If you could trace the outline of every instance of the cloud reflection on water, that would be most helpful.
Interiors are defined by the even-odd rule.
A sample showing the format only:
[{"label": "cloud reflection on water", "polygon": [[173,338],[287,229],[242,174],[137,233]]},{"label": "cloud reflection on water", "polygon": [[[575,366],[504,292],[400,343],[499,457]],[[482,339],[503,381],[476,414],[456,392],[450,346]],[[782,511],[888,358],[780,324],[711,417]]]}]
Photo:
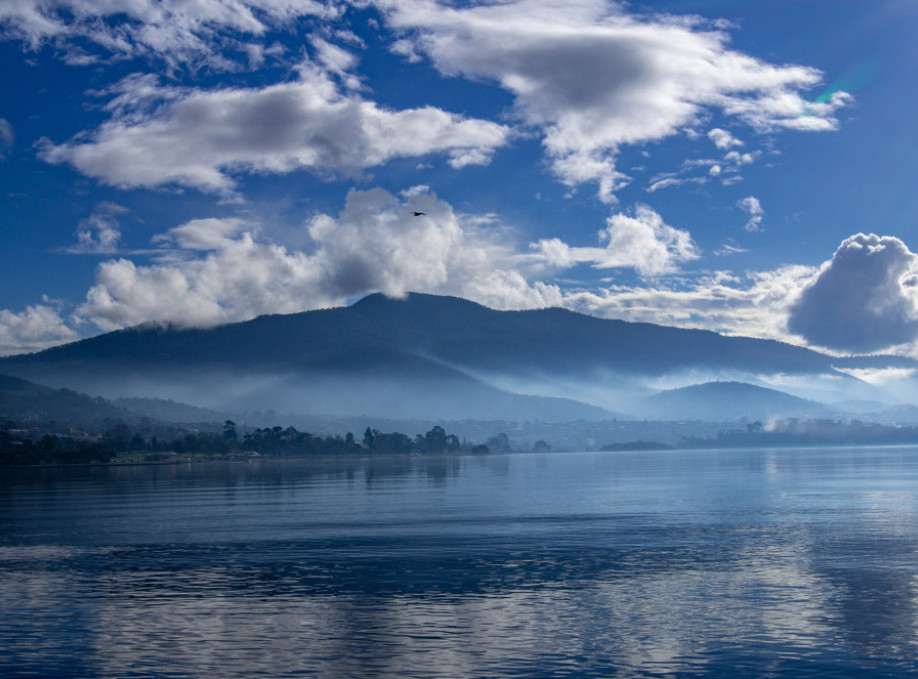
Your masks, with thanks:
[{"label": "cloud reflection on water", "polygon": [[[890,451],[762,451],[620,455],[562,455],[440,460],[404,458],[393,463],[327,462],[212,470],[148,469],[127,472],[136,490],[113,495],[95,478],[95,507],[85,479],[42,486],[8,484],[1,495],[4,543],[0,551],[0,632],[7,655],[0,668],[76,668],[76,676],[285,676],[360,677],[753,675],[816,676],[832,671],[863,676],[916,669],[916,474],[916,452]],[[133,540],[120,540],[122,525],[134,525]]]}]

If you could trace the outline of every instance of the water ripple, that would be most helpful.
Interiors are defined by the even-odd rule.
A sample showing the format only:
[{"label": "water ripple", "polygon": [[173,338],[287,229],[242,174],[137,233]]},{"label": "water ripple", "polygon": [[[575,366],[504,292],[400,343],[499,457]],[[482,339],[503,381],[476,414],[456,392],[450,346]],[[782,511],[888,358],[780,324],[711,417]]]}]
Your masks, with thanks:
[{"label": "water ripple", "polygon": [[918,454],[824,451],[720,453],[715,454],[561,455],[453,459],[447,476],[431,461],[349,461],[120,470],[19,470],[0,483],[0,677],[178,678],[297,677],[891,677],[918,675],[918,465]]}]

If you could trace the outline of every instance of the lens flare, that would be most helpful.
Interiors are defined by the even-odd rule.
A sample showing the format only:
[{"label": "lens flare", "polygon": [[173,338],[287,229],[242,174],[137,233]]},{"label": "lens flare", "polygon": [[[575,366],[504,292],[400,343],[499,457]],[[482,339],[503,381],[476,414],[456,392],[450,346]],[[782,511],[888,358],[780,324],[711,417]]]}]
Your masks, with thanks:
[{"label": "lens flare", "polygon": [[815,99],[815,103],[826,103],[838,92],[845,92],[852,93],[866,84],[871,80],[878,69],[879,65],[878,60],[864,60],[850,67],[841,77],[836,80],[822,93]]}]

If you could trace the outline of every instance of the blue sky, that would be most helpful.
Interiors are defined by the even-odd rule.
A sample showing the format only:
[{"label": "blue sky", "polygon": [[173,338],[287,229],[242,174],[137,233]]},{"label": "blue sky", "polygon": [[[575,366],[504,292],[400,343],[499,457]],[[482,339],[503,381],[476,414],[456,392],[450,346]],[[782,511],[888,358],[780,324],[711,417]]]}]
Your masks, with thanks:
[{"label": "blue sky", "polygon": [[735,0],[632,2],[525,0],[495,2],[260,0],[17,0],[0,4],[0,41],[5,95],[0,106],[1,235],[0,355],[27,351],[149,321],[197,327],[344,304],[374,290],[397,296],[412,291],[459,295],[502,310],[558,305],[595,315],[778,339],[843,353],[916,353],[918,297],[916,136],[918,3],[911,0]]}]

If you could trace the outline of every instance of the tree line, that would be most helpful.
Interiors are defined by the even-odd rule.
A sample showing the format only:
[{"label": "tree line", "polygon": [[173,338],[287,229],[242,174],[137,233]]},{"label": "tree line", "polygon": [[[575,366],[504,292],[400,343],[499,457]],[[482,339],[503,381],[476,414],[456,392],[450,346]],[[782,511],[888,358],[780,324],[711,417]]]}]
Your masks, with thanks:
[{"label": "tree line", "polygon": [[[185,432],[180,435],[168,437],[146,436],[123,423],[113,426],[95,441],[48,434],[36,439],[14,435],[8,430],[0,429],[0,465],[79,464],[108,463],[122,461],[166,461],[176,458],[224,458],[256,454],[271,457],[290,457],[311,455],[368,454],[429,454],[486,453],[491,451],[487,445],[475,445],[461,441],[438,425],[424,434],[413,437],[397,432],[384,432],[368,427],[358,441],[353,434],[324,436],[298,431],[294,426],[261,428],[239,434],[233,421],[226,420],[220,432]],[[492,440],[503,447],[507,436],[500,435]]]}]

